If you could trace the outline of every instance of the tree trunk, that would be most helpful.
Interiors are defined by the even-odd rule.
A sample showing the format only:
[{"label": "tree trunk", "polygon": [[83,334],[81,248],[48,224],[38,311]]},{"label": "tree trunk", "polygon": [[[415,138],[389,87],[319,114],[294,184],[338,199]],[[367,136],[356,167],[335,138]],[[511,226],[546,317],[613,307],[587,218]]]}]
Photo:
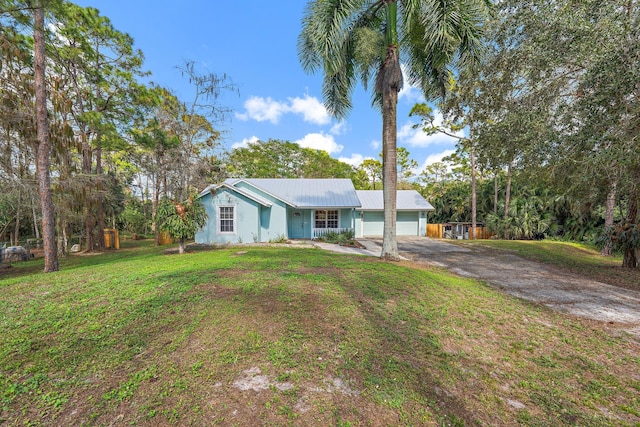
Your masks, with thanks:
[{"label": "tree trunk", "polygon": [[[397,122],[396,122],[398,94],[397,89],[384,90],[383,97],[383,189],[384,211],[383,243],[381,257],[388,260],[399,261],[399,256],[397,247],[396,230],[397,186],[397,163],[396,152]],[[397,61],[397,50],[387,55],[395,55]]]},{"label": "tree trunk", "polygon": [[472,142],[470,148],[471,174],[471,199],[472,229],[470,235],[470,239],[474,240],[476,239],[477,215],[477,205],[476,182],[476,164],[475,151]]},{"label": "tree trunk", "polygon": [[[605,230],[611,229],[614,225],[614,218],[616,195],[617,186],[617,182],[615,179],[611,184],[610,192],[608,193],[606,201],[605,223],[604,226]],[[611,242],[606,242],[601,251],[601,255],[606,256],[612,256],[612,247]]]},{"label": "tree trunk", "polygon": [[19,245],[19,237],[20,217],[22,201],[22,193],[20,188],[18,188],[18,198],[16,212],[15,220],[14,237],[14,245],[17,246]]},{"label": "tree trunk", "polygon": [[57,244],[58,252],[60,256],[67,256],[67,247],[65,243],[64,222],[59,215],[56,221],[57,225]]},{"label": "tree trunk", "polygon": [[397,1],[389,1],[385,3],[386,13],[386,55],[376,82],[376,90],[382,94],[383,136],[383,190],[384,212],[383,242],[381,258],[395,261],[399,260],[396,235],[397,182],[397,113],[398,93],[402,87],[403,79],[399,61],[397,27]]},{"label": "tree trunk", "polygon": [[[638,225],[638,205],[640,201],[640,168],[632,172],[632,188],[630,192],[629,199],[626,222],[629,225]],[[638,268],[637,248],[631,245],[627,245],[624,252],[622,267],[633,268]]]},{"label": "tree trunk", "polygon": [[493,206],[494,211],[494,215],[498,216],[497,215],[498,211],[498,202],[499,192],[498,179],[499,175],[498,171],[496,171],[494,177],[494,208]]},{"label": "tree trunk", "polygon": [[179,240],[179,254],[184,254],[185,252],[185,238],[181,237]]},{"label": "tree trunk", "polygon": [[[97,192],[96,202],[97,230],[97,245],[100,250],[105,250],[105,245],[104,231],[105,227],[105,213],[103,204],[104,198],[103,186],[102,153],[102,149],[101,136],[99,130],[96,133],[96,174],[97,180],[96,184]],[[100,100],[102,97],[99,84],[96,90],[96,99]],[[100,69],[100,65],[96,63],[96,69]],[[99,45],[95,46],[96,51],[99,51]]]},{"label": "tree trunk", "polygon": [[49,127],[47,113],[46,70],[44,23],[44,9],[41,2],[37,2],[34,11],[34,75],[35,97],[35,110],[37,129],[38,148],[37,153],[37,164],[38,186],[41,203],[42,215],[42,225],[44,256],[44,272],[54,272],[59,270],[58,257],[55,238],[55,225],[54,208],[50,176],[50,150]]},{"label": "tree trunk", "polygon": [[159,185],[159,179],[158,172],[156,172],[154,178],[153,188],[152,211],[152,227],[154,234],[154,238],[155,246],[160,246],[160,231],[157,222],[157,210],[159,202],[159,192],[160,194]]},{"label": "tree trunk", "polygon": [[105,227],[105,215],[103,203],[104,198],[103,189],[102,162],[102,150],[99,134],[96,139],[97,143],[96,150],[96,175],[97,179],[96,184],[97,194],[96,199],[97,229],[97,245],[100,250],[105,250],[105,245],[104,231]]},{"label": "tree trunk", "polygon": [[31,204],[33,220],[34,229],[34,233],[37,240],[41,239],[40,238],[40,232],[38,226],[37,214],[36,209],[36,204],[32,193],[31,195]]},{"label": "tree trunk", "polygon": [[513,161],[510,161],[508,165],[507,178],[506,188],[505,195],[505,204],[504,219],[507,219],[509,217],[510,201],[511,184],[512,178],[512,173]]},{"label": "tree trunk", "polygon": [[[84,219],[86,246],[85,251],[93,251],[95,247],[94,229],[96,222],[95,217],[92,211],[92,202],[91,195],[92,191],[89,190],[87,195],[85,196]],[[90,190],[93,186],[91,184],[92,177],[91,173],[92,157],[92,151],[88,140],[89,136],[86,132],[83,138],[87,140],[82,142],[82,171],[85,177],[89,182],[87,186]]]}]

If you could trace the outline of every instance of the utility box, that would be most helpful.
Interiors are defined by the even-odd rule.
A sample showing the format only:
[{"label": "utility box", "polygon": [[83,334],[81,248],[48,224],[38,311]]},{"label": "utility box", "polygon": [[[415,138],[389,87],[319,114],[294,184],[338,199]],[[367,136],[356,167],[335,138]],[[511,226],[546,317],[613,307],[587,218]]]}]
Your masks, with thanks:
[{"label": "utility box", "polygon": [[104,229],[105,248],[110,249],[116,249],[116,250],[120,249],[119,234],[118,229]]}]

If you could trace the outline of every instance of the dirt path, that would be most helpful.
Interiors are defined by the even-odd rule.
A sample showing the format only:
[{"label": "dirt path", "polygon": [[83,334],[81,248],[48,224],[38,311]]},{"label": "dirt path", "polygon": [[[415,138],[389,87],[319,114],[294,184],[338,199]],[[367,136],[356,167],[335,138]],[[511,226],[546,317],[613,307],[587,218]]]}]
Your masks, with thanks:
[{"label": "dirt path", "polygon": [[[606,322],[633,335],[640,341],[640,292],[612,286],[575,275],[554,267],[523,259],[511,253],[475,245],[470,248],[431,239],[402,237],[398,241],[398,247],[402,256],[414,261],[444,267],[457,274],[485,281],[488,284],[507,293],[526,300],[543,304],[555,310],[589,319]],[[381,241],[371,240],[375,243],[381,246]]]}]

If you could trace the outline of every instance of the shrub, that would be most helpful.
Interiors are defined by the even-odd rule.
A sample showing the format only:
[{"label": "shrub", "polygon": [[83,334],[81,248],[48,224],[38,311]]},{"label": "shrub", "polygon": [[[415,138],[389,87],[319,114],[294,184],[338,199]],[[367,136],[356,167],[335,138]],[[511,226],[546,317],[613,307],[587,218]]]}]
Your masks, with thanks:
[{"label": "shrub", "polygon": [[331,231],[328,232],[318,240],[324,241],[328,243],[343,245],[349,245],[353,243],[354,237],[355,235],[353,230],[347,230],[339,233]]}]

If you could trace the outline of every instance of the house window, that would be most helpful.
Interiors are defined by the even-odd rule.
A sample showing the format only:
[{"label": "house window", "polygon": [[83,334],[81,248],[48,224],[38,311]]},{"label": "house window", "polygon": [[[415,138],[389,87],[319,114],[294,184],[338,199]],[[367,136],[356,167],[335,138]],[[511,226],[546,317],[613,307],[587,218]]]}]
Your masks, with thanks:
[{"label": "house window", "polygon": [[315,228],[338,228],[339,224],[339,210],[315,210]]},{"label": "house window", "polygon": [[224,233],[228,234],[232,234],[236,232],[235,221],[235,206],[218,206],[218,232],[222,234]]}]

